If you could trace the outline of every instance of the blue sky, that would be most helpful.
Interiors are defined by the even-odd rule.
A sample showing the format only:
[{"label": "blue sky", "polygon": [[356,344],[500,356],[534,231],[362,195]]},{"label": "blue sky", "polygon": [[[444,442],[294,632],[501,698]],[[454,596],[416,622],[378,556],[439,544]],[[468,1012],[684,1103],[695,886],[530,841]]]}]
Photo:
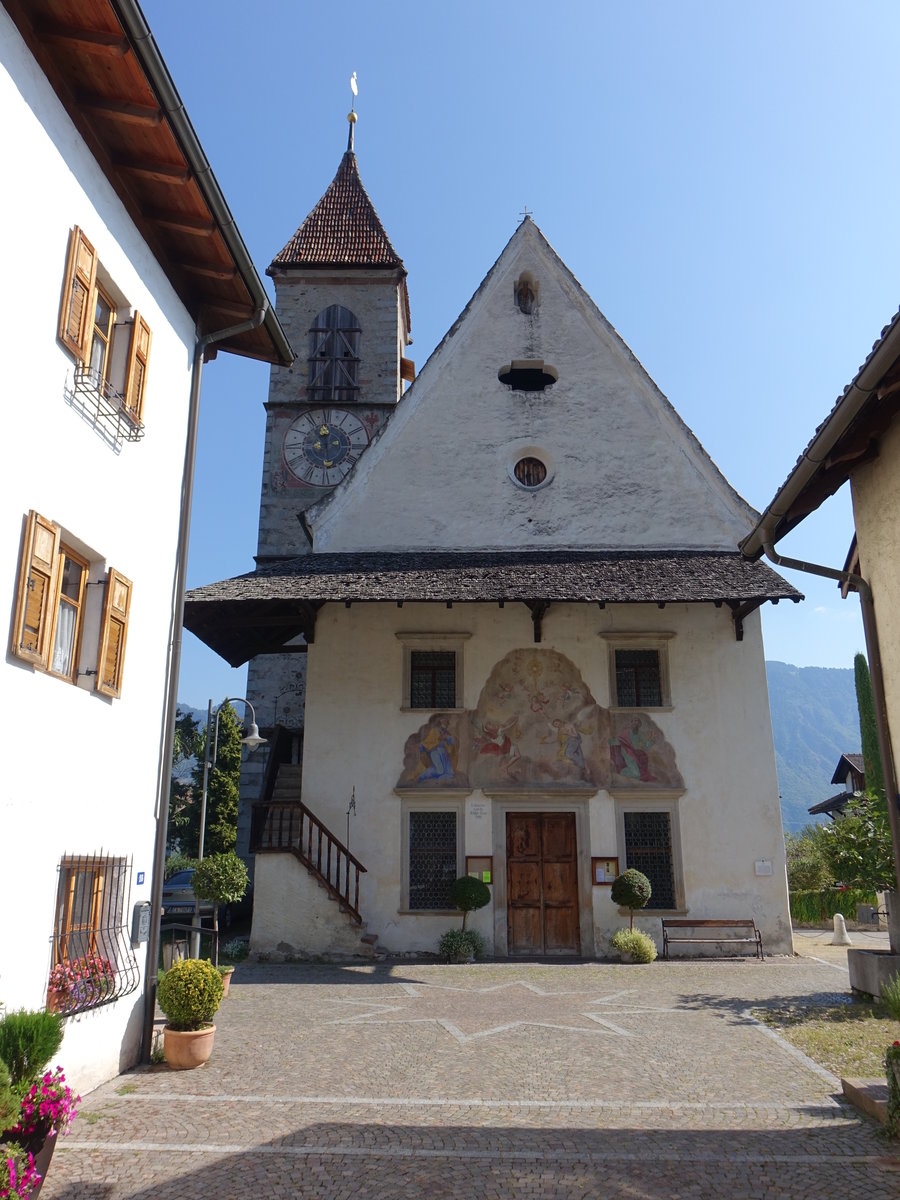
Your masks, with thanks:
[{"label": "blue sky", "polygon": [[[900,171],[892,133],[900,7],[893,3],[645,3],[568,2],[344,3],[339,6],[272,0],[247,5],[231,0],[143,0],[146,16],[261,274],[331,181],[345,146],[351,70],[359,74],[356,145],[362,178],[409,273],[415,360],[420,366],[458,315],[516,227],[524,206],[738,491],[757,508],[765,506],[897,307],[898,247],[893,221]],[[250,569],[255,548],[268,369],[223,354],[205,370],[189,575],[191,587]],[[833,585],[785,573],[809,597],[804,605],[765,606],[766,656],[802,665],[847,666],[863,643],[856,599],[844,603]],[[853,531],[848,494],[840,494],[782,543],[782,552],[840,566]],[[246,680],[186,634],[180,698],[201,707],[209,696],[243,695]]]}]

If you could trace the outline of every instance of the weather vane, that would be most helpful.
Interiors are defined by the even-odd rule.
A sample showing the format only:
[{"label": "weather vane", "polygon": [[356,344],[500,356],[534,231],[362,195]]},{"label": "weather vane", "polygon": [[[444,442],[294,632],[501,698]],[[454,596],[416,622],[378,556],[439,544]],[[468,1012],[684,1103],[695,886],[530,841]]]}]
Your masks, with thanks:
[{"label": "weather vane", "polygon": [[355,124],[358,118],[355,112],[355,99],[358,95],[357,74],[355,70],[350,77],[350,89],[352,94],[351,109],[347,117],[349,124],[348,140],[347,151],[353,151],[354,147],[353,141],[354,129]]}]

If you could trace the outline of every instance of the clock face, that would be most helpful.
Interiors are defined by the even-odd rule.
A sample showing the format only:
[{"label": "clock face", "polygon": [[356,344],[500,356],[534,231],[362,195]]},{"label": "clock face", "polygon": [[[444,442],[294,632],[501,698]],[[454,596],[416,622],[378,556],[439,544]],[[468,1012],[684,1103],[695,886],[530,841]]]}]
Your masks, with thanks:
[{"label": "clock face", "polygon": [[364,426],[355,414],[343,409],[322,408],[309,411],[295,418],[285,434],[283,445],[283,459],[287,470],[297,478],[312,486],[325,488],[335,486],[348,474],[368,444],[368,435]]}]

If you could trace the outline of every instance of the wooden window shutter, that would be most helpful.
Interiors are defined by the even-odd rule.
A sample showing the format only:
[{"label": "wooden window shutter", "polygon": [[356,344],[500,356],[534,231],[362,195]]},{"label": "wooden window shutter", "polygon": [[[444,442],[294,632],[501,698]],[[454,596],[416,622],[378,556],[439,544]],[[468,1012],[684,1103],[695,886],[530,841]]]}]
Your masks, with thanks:
[{"label": "wooden window shutter", "polygon": [[11,653],[17,657],[46,669],[49,661],[49,649],[53,627],[53,611],[59,565],[60,530],[56,525],[32,510],[29,514],[26,523],[16,597]]},{"label": "wooden window shutter", "polygon": [[121,694],[125,651],[131,599],[132,582],[111,567],[107,573],[106,591],[101,625],[95,691],[117,699]]},{"label": "wooden window shutter", "polygon": [[84,364],[88,361],[90,347],[97,265],[97,256],[94,248],[77,226],[70,233],[66,270],[63,285],[58,336],[65,346]]},{"label": "wooden window shutter", "polygon": [[139,313],[135,312],[129,347],[125,381],[125,407],[128,413],[136,419],[141,420],[146,382],[146,378],[152,334],[149,327]]}]

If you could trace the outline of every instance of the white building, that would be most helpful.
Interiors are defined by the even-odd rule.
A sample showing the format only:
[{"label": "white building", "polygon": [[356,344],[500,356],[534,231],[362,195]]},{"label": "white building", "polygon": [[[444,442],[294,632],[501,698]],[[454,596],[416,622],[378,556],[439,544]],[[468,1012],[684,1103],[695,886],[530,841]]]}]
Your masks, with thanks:
[{"label": "white building", "polygon": [[[159,797],[165,813],[180,622],[201,363],[205,346],[285,363],[292,355],[135,0],[84,0],[78,5],[36,0],[0,6],[0,96],[7,172],[2,201],[5,230],[3,307],[2,506],[0,510],[0,582],[10,629],[0,692],[2,725],[10,745],[0,791],[0,821],[6,850],[0,884],[0,1000],[8,1009],[54,1005],[69,1014],[60,1058],[75,1086],[83,1091],[136,1061],[141,1043],[147,943],[131,936],[134,906],[151,900]],[[47,986],[55,966],[89,976],[65,994]]]},{"label": "white building", "polygon": [[[655,891],[641,925],[658,937],[660,915],[756,919],[768,952],[791,952],[783,844],[758,608],[767,599],[800,598],[783,580],[736,549],[755,519],[531,220],[525,218],[451,330],[402,397],[408,319],[403,274],[348,154],[327,194],[271,267],[289,337],[309,354],[291,373],[273,371],[257,571],[189,594],[186,624],[234,664],[252,658],[253,699],[274,740],[250,843],[257,849],[253,949],[265,953],[351,951],[376,941],[389,951],[430,951],[459,916],[448,909],[448,884],[465,872],[490,880],[493,901],[473,918],[494,954],[604,954],[624,917],[611,902],[609,883],[627,865],[646,872]],[[298,720],[306,684],[301,766]]]}]

